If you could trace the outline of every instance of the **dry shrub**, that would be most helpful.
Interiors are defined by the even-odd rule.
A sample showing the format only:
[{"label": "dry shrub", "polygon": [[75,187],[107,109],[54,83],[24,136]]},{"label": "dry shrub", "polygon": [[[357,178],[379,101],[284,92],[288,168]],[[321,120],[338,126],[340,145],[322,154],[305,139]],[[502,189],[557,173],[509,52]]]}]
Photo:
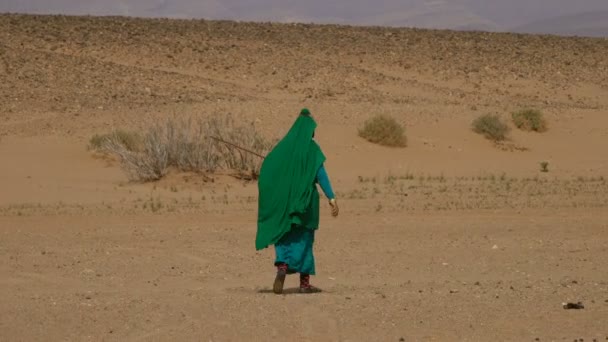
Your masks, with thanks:
[{"label": "dry shrub", "polygon": [[363,126],[359,131],[359,136],[373,143],[391,147],[405,147],[407,144],[407,140],[405,134],[405,129],[393,118],[382,115],[378,115],[366,121]]},{"label": "dry shrub", "polygon": [[540,163],[541,168],[541,172],[549,172],[548,165],[549,167],[549,162],[545,161],[544,161]]},{"label": "dry shrub", "polygon": [[516,127],[523,130],[527,131],[544,132],[547,130],[547,125],[543,115],[540,110],[532,109],[525,109],[513,113],[512,115],[513,121]]},{"label": "dry shrub", "polygon": [[127,149],[131,151],[137,151],[141,149],[143,141],[142,137],[138,134],[134,132],[125,131],[119,129],[107,134],[100,135],[96,134],[90,139],[88,149],[98,151],[103,151],[105,146],[108,141],[114,141],[118,142],[122,145]]},{"label": "dry shrub", "polygon": [[208,173],[220,170],[231,171],[241,178],[256,179],[262,162],[261,158],[210,138],[215,137],[235,144],[263,155],[272,147],[272,143],[262,137],[250,121],[239,126],[231,116],[224,116],[198,121],[178,119],[169,119],[163,124],[153,125],[143,137],[140,148],[133,149],[128,146],[120,136],[112,134],[108,135],[102,140],[100,150],[115,154],[120,158],[122,166],[131,180],[140,181],[150,181],[157,180],[166,175],[171,168],[181,171]]},{"label": "dry shrub", "polygon": [[104,142],[103,150],[116,155],[120,158],[123,169],[131,180],[146,181],[158,180],[168,173],[168,156],[167,145],[163,138],[163,132],[159,131],[159,126],[155,126],[144,136],[142,149],[136,151],[128,149],[120,140],[110,138]]},{"label": "dry shrub", "polygon": [[[231,116],[211,118],[207,123],[207,133],[209,137],[214,137],[238,145],[261,155],[265,155],[272,147],[276,141],[270,141],[264,138],[255,128],[253,122],[247,122],[242,125],[237,125]],[[212,141],[214,155],[219,156],[217,166],[222,169],[249,172],[253,172],[255,178],[258,175],[263,159],[253,154],[241,150],[217,141]]]},{"label": "dry shrub", "polygon": [[472,125],[473,131],[477,133],[482,134],[487,138],[494,141],[500,141],[505,140],[510,130],[508,126],[502,121],[498,115],[486,114],[479,117],[473,121]]},{"label": "dry shrub", "polygon": [[210,143],[207,138],[207,122],[200,120],[195,123],[191,120],[179,120],[171,119],[166,121],[165,126],[156,126],[155,129],[159,131],[161,136],[165,137],[163,142],[166,146],[168,159],[168,165],[176,168],[181,171],[208,172],[213,172],[217,167],[219,156],[214,155]]}]

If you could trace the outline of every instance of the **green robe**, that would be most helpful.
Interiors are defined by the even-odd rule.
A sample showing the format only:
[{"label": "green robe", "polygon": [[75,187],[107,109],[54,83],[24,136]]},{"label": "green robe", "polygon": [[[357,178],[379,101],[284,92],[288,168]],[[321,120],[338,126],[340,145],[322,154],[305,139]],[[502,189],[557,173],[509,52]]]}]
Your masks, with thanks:
[{"label": "green robe", "polygon": [[319,225],[319,195],[315,182],[317,171],[325,161],[325,157],[317,143],[312,138],[317,125],[311,116],[305,115],[300,115],[284,138],[279,142],[267,156],[262,165],[258,182],[259,199],[258,206],[258,216],[256,240],[256,249],[260,250],[276,243],[295,226],[315,230]]}]

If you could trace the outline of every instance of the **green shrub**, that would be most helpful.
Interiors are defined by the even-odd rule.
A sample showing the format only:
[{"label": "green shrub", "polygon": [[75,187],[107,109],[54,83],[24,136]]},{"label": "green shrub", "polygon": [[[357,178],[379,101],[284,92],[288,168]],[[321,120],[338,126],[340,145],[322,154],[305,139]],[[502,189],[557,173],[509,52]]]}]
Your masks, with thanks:
[{"label": "green shrub", "polygon": [[373,143],[385,146],[394,147],[405,147],[407,144],[407,140],[405,136],[405,129],[393,118],[382,115],[378,115],[366,121],[363,126],[359,131],[359,136]]},{"label": "green shrub", "polygon": [[540,163],[541,168],[541,172],[549,172],[548,165],[549,167],[549,163],[546,161],[544,161]]},{"label": "green shrub", "polygon": [[541,111],[534,109],[525,109],[513,113],[512,115],[513,121],[516,127],[523,130],[528,131],[543,132],[547,130],[547,125],[545,120]]},{"label": "green shrub", "polygon": [[486,114],[479,117],[473,121],[472,125],[473,131],[477,133],[482,134],[487,138],[494,141],[501,141],[506,139],[508,134],[510,130],[508,126],[502,121],[498,115]]}]

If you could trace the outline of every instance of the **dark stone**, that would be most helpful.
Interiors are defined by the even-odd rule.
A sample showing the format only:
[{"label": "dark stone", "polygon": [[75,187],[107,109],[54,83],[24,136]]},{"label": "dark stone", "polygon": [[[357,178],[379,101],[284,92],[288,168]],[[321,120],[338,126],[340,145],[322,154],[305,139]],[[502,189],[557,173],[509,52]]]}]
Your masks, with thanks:
[{"label": "dark stone", "polygon": [[585,308],[581,301],[577,303],[567,303],[563,305],[563,308],[566,309],[583,309]]}]

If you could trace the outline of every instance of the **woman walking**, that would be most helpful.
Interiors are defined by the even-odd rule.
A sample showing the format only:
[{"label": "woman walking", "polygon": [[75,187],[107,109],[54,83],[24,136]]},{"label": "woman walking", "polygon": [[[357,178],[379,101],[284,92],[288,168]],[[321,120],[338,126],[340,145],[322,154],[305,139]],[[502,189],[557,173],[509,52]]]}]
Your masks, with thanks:
[{"label": "woman walking", "polygon": [[277,272],[273,288],[274,293],[282,294],[286,274],[300,273],[300,293],[318,293],[318,289],[310,284],[310,275],[315,275],[315,263],[313,253],[314,235],[319,226],[319,195],[316,184],[320,185],[328,200],[334,217],[338,216],[339,210],[328,176],[323,165],[326,159],[318,144],[313,140],[316,124],[308,109],[303,109],[286,136],[276,145],[263,162],[258,183],[259,191],[258,216],[256,242],[256,249],[261,250],[271,245],[275,246]]}]

